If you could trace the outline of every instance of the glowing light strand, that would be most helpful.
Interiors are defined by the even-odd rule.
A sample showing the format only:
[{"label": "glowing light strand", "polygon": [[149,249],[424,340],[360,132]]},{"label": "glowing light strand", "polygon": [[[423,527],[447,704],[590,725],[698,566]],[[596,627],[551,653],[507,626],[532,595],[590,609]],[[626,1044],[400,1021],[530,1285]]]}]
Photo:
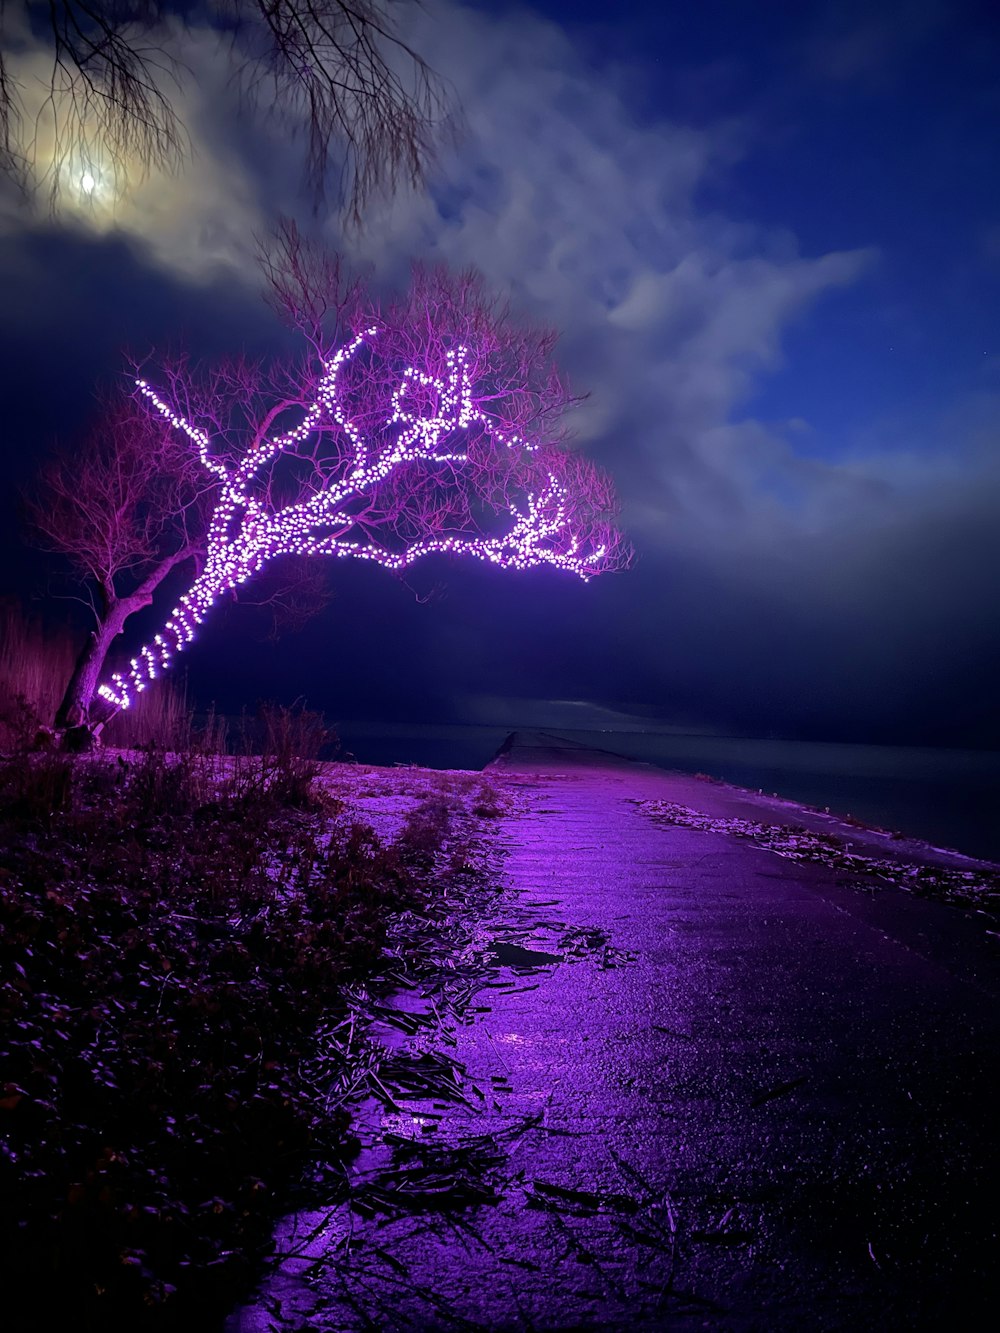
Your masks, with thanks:
[{"label": "glowing light strand", "polygon": [[[143,378],[135,383],[155,411],[196,445],[202,465],[221,481],[220,494],[208,528],[206,561],[190,589],[179,599],[162,631],[131,660],[128,670],[114,673],[97,693],[115,707],[124,710],[193,639],[198,627],[219,597],[248,581],[271,560],[281,555],[322,556],[369,561],[396,573],[435,553],[467,556],[504,568],[523,570],[547,564],[586,580],[599,571],[610,550],[606,542],[581,551],[581,538],[572,531],[569,495],[551,470],[538,490],[527,494],[523,507],[509,506],[513,525],[502,535],[428,535],[397,551],[349,535],[356,522],[347,511],[352,503],[370,501],[384,483],[407,464],[467,463],[467,453],[441,447],[457,431],[466,432],[477,423],[500,448],[533,452],[538,446],[515,433],[505,434],[475,402],[466,346],[446,351],[443,375],[408,366],[391,397],[391,412],[384,424],[388,443],[372,445],[349,417],[338,383],[342,371],[364,345],[377,339],[377,328],[365,329],[335,353],[316,386],[316,394],[296,427],[263,440],[235,466],[212,454],[210,436],[171,407]],[[299,448],[326,423],[335,427],[349,443],[350,459],[341,476],[329,478],[320,492],[271,510],[249,492],[264,468],[284,452]],[[316,530],[338,528],[336,535]]]}]

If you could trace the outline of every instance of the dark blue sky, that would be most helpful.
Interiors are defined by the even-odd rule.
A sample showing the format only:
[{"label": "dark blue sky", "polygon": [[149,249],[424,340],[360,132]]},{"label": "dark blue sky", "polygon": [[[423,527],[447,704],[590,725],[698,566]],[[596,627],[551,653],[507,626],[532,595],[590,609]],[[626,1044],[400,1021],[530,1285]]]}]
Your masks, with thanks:
[{"label": "dark blue sky", "polygon": [[[1000,745],[1000,643],[995,590],[1000,567],[1000,79],[1000,20],[989,4],[607,4],[467,5],[435,0],[406,19],[408,36],[462,97],[467,131],[422,194],[370,209],[360,234],[344,238],[335,216],[311,220],[291,146],[267,124],[249,133],[204,30],[190,32],[184,55],[198,79],[183,105],[198,155],[179,180],[153,179],[111,212],[80,213],[69,199],[55,221],[0,196],[5,319],[0,330],[0,397],[10,475],[24,481],[51,435],[70,437],[83,423],[88,385],[119,370],[121,346],[186,342],[207,358],[242,342],[261,352],[279,338],[249,279],[250,234],[291,211],[392,285],[413,257],[476,265],[530,317],[562,327],[561,361],[590,398],[575,420],[580,445],[615,473],[640,559],[634,571],[580,587],[543,573],[517,581],[487,570],[428,570],[428,583],[446,576],[447,597],[426,606],[383,573],[338,568],[336,602],[322,619],[276,649],[256,647],[241,608],[229,608],[191,656],[191,687],[232,707],[260,695],[305,696],[334,716],[517,723],[521,718],[629,723],[635,719],[742,733]],[[10,586],[43,592],[38,559],[19,546],[11,491],[2,514]]]},{"label": "dark blue sky", "polygon": [[624,78],[625,93],[637,116],[712,126],[731,117],[741,157],[704,191],[705,202],[750,225],[789,232],[805,254],[873,245],[880,252],[874,271],[799,326],[786,350],[787,364],[757,386],[752,405],[763,415],[792,415],[797,404],[822,433],[815,447],[834,455],[852,435],[882,416],[919,421],[962,393],[995,390],[1000,379],[997,309],[1000,304],[1000,11],[990,3],[924,3],[750,4],[725,0],[694,5],[566,3],[550,0],[536,7],[576,35],[598,69]]}]

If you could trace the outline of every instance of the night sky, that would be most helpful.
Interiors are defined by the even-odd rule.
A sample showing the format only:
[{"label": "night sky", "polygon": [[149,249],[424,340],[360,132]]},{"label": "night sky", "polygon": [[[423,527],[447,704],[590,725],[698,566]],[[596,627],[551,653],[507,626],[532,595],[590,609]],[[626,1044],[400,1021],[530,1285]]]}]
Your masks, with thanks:
[{"label": "night sky", "polygon": [[403,282],[411,258],[476,266],[528,316],[564,330],[558,360],[588,399],[574,414],[576,445],[614,473],[638,558],[634,569],[583,584],[548,569],[521,575],[440,562],[399,581],[376,569],[337,565],[334,600],[320,619],[271,646],[259,612],[229,604],[210,619],[187,663],[193,695],[232,711],[261,697],[306,699],[336,719],[610,727],[643,723],[739,735],[1000,746],[1000,316],[1000,17],[992,3],[605,3],[551,0],[528,7],[431,1],[401,21],[406,36],[457,92],[466,130],[423,192],[369,207],[360,233],[344,237],[335,215],[312,218],[295,147],[241,117],[208,34],[194,26],[183,40],[196,79],[181,103],[196,155],[179,178],[153,177],[112,212],[65,200],[56,219],[0,186],[0,406],[7,477],[0,519],[6,590],[62,615],[52,563],[23,545],[16,497],[55,438],[70,440],[87,425],[94,383],[120,373],[123,350],[187,345],[206,359],[244,346],[258,355],[289,346],[260,297],[249,250],[278,214],[292,214],[373,271],[380,288]]}]

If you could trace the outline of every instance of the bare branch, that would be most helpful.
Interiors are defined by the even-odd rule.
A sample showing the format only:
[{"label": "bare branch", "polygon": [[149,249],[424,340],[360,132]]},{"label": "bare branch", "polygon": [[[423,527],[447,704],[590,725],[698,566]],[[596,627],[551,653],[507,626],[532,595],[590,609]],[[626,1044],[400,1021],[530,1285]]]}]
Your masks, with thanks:
[{"label": "bare branch", "polygon": [[204,538],[212,507],[214,487],[204,475],[190,449],[161,421],[142,409],[131,394],[113,391],[100,394],[98,421],[80,446],[60,451],[44,465],[32,494],[26,498],[27,515],[41,546],[67,556],[79,579],[97,585],[105,605],[132,592],[167,558],[179,551],[191,552]]},{"label": "bare branch", "polygon": [[[153,169],[175,171],[181,167],[191,147],[177,105],[189,74],[180,57],[178,16],[167,0],[25,0],[16,6],[0,0],[0,169],[27,187],[35,176],[46,183],[53,207],[68,181],[75,188],[89,178],[120,194],[134,177],[143,178]],[[398,35],[389,18],[386,0],[227,0],[213,13],[213,25],[234,81],[252,107],[265,100],[268,117],[279,116],[286,131],[306,138],[306,179],[317,207],[324,200],[331,175],[337,177],[348,213],[356,222],[371,194],[422,180],[433,157],[435,144],[454,127],[445,84]],[[42,110],[28,115],[22,86],[13,73],[19,57],[42,42],[50,64]]]},{"label": "bare branch", "polygon": [[[357,223],[364,203],[376,192],[394,192],[401,183],[418,184],[434,157],[434,143],[450,130],[451,121],[445,84],[399,36],[384,5],[376,0],[254,0],[271,42],[248,58],[242,69],[245,89],[254,95],[265,82],[275,103],[294,129],[304,124],[307,137],[307,175],[317,207],[324,200],[327,181],[337,153],[347,150],[341,178],[349,216]],[[230,0],[233,9],[241,14],[245,7],[239,0]]]},{"label": "bare branch", "polygon": [[354,328],[359,321],[363,300],[363,280],[361,276],[349,274],[339,255],[311,238],[303,237],[294,219],[282,218],[270,236],[257,239],[257,258],[265,279],[265,299],[282,323],[302,333],[317,357],[322,357],[326,348]]}]

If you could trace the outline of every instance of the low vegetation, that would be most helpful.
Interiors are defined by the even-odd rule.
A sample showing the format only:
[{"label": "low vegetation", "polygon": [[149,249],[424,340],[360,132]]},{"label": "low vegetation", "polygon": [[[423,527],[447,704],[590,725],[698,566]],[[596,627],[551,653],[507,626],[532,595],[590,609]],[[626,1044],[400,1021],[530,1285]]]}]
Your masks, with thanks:
[{"label": "low vegetation", "polygon": [[[347,1111],[335,1095],[339,1071],[316,1059],[315,1034],[344,1004],[345,989],[380,968],[388,923],[403,910],[419,915],[440,869],[467,856],[459,839],[449,839],[455,802],[445,782],[417,802],[391,838],[380,838],[314,783],[323,730],[313,715],[278,709],[264,715],[257,729],[262,755],[128,753],[17,755],[0,761],[0,1267],[9,1315],[17,1292],[34,1314],[20,1327],[126,1328],[172,1328],[188,1317],[204,1328],[244,1290],[269,1246],[275,1216],[323,1190],[354,1150]],[[471,798],[488,807],[491,797],[480,782]]]}]

